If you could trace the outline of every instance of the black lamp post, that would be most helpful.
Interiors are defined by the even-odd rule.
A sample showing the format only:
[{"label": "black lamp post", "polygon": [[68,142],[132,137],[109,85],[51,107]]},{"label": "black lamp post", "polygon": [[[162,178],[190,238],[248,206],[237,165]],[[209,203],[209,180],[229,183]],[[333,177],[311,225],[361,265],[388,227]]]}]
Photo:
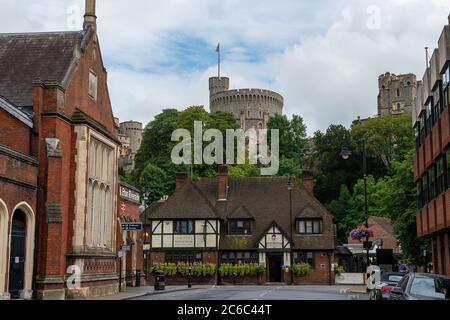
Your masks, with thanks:
[{"label": "black lamp post", "polygon": [[[147,219],[147,215],[149,199],[151,192],[151,190],[149,186],[147,181],[145,181],[144,192],[144,203],[145,211],[144,218],[145,220],[143,225],[144,233],[144,245],[147,245],[148,236],[148,232],[146,227],[148,222]],[[148,254],[149,254],[148,250],[145,250],[145,269],[146,277],[148,274],[148,263],[149,259]]]},{"label": "black lamp post", "polygon": [[292,270],[293,264],[293,250],[294,246],[293,235],[293,231],[292,206],[292,190],[293,188],[292,177],[289,177],[287,186],[289,191],[289,196],[290,216],[290,240],[291,244],[290,249],[290,269],[289,267],[290,273],[290,283],[291,285],[294,283],[293,272],[293,268]]},{"label": "black lamp post", "polygon": [[189,289],[192,288],[192,266],[190,265],[188,269],[188,287]]},{"label": "black lamp post", "polygon": [[[364,190],[364,211],[366,219],[365,225],[367,229],[369,228],[368,215],[368,204],[367,181],[367,162],[365,142],[366,141],[362,140],[362,148],[363,168]],[[348,145],[343,146],[340,154],[344,160],[348,160],[352,154],[351,150],[350,150]],[[368,268],[370,265],[370,249],[369,240],[370,242],[369,234],[367,234],[366,239],[366,247],[367,263],[366,267]]]}]

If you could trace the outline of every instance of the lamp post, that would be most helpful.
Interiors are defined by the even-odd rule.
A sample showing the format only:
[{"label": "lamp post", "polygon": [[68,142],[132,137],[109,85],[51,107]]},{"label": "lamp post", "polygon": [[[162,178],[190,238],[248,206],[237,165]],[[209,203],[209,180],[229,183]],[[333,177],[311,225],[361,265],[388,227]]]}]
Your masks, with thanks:
[{"label": "lamp post", "polygon": [[[366,149],[365,142],[366,141],[362,140],[362,148],[363,168],[364,190],[364,211],[366,219],[365,226],[368,230],[369,227],[368,217],[368,203],[367,180],[367,164]],[[352,154],[352,153],[348,146],[344,145],[342,149],[340,154],[344,160],[348,160]],[[368,268],[370,264],[370,259],[369,234],[367,234],[366,239],[366,257],[367,261],[366,268]]]},{"label": "lamp post", "polygon": [[292,270],[293,264],[293,249],[294,245],[293,236],[292,214],[292,190],[293,188],[292,177],[289,177],[287,186],[289,191],[289,198],[290,218],[290,244],[291,242],[290,249],[290,277],[291,283],[290,281],[291,286],[294,282],[293,275],[293,268]]},{"label": "lamp post", "polygon": [[[144,245],[147,245],[148,236],[148,232],[146,226],[148,221],[147,220],[147,215],[149,198],[151,191],[150,187],[148,186],[148,182],[146,179],[144,189],[144,205],[145,209],[144,214],[144,218],[145,220],[143,225],[144,233]],[[149,254],[148,250],[145,250],[145,272],[147,280],[148,278],[148,263],[149,259],[148,254]]]}]

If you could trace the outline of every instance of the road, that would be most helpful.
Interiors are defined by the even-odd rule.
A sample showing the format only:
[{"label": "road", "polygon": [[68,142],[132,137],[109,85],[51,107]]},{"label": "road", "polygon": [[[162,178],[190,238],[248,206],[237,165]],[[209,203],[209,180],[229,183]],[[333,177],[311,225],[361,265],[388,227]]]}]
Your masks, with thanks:
[{"label": "road", "polygon": [[153,295],[146,296],[135,299],[138,300],[226,300],[317,300],[368,300],[368,295],[359,293],[358,294],[348,293],[350,287],[336,286],[245,286],[226,286],[222,287],[203,288],[197,290],[183,291]]}]

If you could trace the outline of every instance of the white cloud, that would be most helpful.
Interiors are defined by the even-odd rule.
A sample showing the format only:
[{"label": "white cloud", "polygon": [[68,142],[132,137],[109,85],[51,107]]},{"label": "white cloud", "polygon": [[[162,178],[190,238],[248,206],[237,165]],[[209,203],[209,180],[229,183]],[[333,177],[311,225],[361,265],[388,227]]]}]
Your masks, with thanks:
[{"label": "white cloud", "polygon": [[[166,107],[183,107],[196,104],[208,104],[208,76],[217,74],[213,50],[219,40],[224,48],[223,74],[230,76],[232,87],[262,87],[280,92],[285,98],[287,114],[297,113],[303,116],[311,133],[318,129],[325,129],[330,123],[343,123],[347,125],[359,115],[368,116],[376,113],[377,87],[377,76],[387,71],[398,73],[414,72],[421,78],[425,66],[424,46],[435,47],[450,10],[449,0],[362,0],[310,1],[286,0],[277,2],[266,0],[226,0],[222,1],[200,0],[173,0],[145,1],[97,0],[99,30],[103,54],[109,74],[110,91],[116,116],[124,120],[136,119],[146,123],[156,114]],[[67,11],[75,4],[83,12],[84,0],[61,1],[57,0],[24,1],[0,0],[0,32],[67,30],[71,22],[79,29],[82,22]],[[174,41],[184,38],[200,40],[199,58],[209,62],[198,67],[190,65],[190,56],[180,56],[180,51],[174,49]],[[376,14],[379,7],[379,22]],[[181,42],[180,46],[191,44]]]}]

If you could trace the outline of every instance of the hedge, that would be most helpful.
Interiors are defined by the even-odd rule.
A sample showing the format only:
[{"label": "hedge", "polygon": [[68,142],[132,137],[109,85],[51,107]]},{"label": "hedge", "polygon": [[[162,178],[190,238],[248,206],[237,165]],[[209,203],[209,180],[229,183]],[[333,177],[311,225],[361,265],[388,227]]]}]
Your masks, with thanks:
[{"label": "hedge", "polygon": [[211,264],[193,263],[195,264],[181,263],[176,264],[174,263],[166,263],[164,264],[155,264],[152,268],[152,272],[161,271],[167,276],[174,276],[179,275],[185,277],[189,276],[189,268],[192,268],[192,276],[197,277],[207,277],[214,276],[216,271],[216,264]]},{"label": "hedge", "polygon": [[242,276],[257,276],[263,274],[266,270],[264,265],[253,263],[255,264],[222,264],[219,271],[221,276],[223,277]]},{"label": "hedge", "polygon": [[310,268],[309,264],[303,263],[301,264],[296,264],[292,265],[292,271],[295,276],[305,276],[310,272]]}]

